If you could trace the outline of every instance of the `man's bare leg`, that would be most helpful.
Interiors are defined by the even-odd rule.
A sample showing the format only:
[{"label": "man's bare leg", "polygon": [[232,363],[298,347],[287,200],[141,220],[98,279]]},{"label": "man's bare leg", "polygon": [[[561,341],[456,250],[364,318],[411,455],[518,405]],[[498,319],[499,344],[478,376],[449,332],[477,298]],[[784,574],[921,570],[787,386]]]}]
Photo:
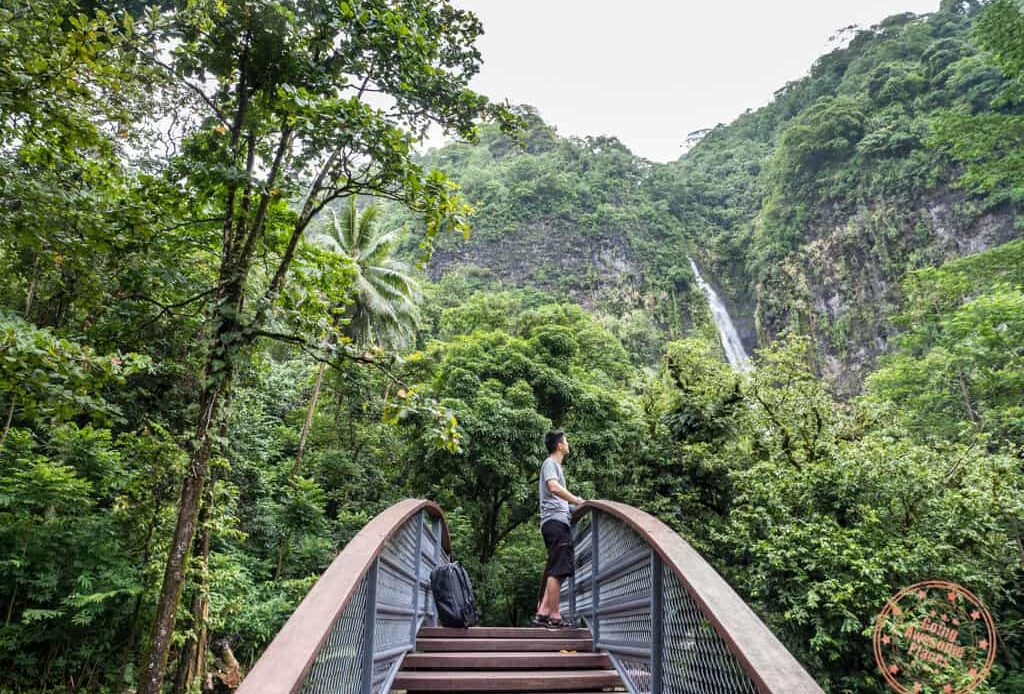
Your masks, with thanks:
[{"label": "man's bare leg", "polygon": [[548,616],[543,610],[547,593],[547,571],[545,568],[545,572],[542,578],[541,586],[539,591],[535,613],[535,614],[543,616]]},{"label": "man's bare leg", "polygon": [[544,598],[539,614],[555,619],[560,619],[560,579],[553,576],[548,576]]}]

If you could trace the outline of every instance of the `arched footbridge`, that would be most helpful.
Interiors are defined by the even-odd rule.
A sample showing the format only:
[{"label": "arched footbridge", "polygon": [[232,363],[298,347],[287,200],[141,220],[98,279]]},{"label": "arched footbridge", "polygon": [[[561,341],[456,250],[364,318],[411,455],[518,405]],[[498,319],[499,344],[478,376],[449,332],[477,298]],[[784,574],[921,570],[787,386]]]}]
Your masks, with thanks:
[{"label": "arched footbridge", "polygon": [[442,510],[433,502],[410,498],[391,507],[370,521],[333,561],[243,681],[238,694],[383,694],[387,692],[610,692],[720,694],[819,694],[823,691],[745,603],[687,542],[656,518],[631,506],[607,501],[589,501],[575,512],[576,576],[563,584],[562,608],[581,628],[554,631],[539,628],[481,627],[462,630],[438,627],[429,585],[430,570],[449,559],[450,541]]}]

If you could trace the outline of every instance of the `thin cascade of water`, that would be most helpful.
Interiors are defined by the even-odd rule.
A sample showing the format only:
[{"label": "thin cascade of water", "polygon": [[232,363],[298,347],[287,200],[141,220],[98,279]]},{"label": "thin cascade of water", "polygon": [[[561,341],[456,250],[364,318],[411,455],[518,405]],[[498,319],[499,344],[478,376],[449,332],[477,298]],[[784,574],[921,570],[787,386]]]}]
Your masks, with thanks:
[{"label": "thin cascade of water", "polygon": [[711,312],[728,362],[735,369],[742,372],[749,371],[751,367],[750,360],[743,346],[727,309],[715,290],[702,277],[695,262],[692,258],[688,258],[698,285],[706,294]]}]

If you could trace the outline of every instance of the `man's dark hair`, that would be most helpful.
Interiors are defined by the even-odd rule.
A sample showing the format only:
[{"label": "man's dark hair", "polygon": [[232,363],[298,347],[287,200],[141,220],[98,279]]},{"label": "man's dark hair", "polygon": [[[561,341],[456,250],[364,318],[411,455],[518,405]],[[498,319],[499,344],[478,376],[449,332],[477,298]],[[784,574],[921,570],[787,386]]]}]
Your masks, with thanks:
[{"label": "man's dark hair", "polygon": [[548,453],[553,453],[557,448],[559,443],[564,439],[565,435],[562,430],[554,430],[548,432],[545,436],[545,443]]}]

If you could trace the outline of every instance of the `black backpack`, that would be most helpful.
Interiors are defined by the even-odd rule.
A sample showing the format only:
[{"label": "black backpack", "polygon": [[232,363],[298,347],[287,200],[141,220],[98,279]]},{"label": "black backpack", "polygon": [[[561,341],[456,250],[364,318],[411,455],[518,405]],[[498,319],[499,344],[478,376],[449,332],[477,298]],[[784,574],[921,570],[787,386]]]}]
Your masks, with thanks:
[{"label": "black backpack", "polygon": [[431,588],[437,609],[438,617],[442,626],[456,628],[467,628],[478,624],[478,615],[470,579],[464,567],[459,562],[453,562],[435,568],[431,573]]}]

